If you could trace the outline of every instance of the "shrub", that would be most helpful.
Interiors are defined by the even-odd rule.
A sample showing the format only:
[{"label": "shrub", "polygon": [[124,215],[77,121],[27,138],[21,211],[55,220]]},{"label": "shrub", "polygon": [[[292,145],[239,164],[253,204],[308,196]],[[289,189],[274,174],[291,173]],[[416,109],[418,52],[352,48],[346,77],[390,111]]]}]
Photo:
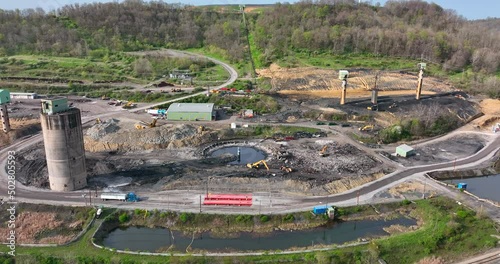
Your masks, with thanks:
[{"label": "shrub", "polygon": [[141,209],[135,209],[134,211],[135,215],[140,215],[142,211]]},{"label": "shrub", "polygon": [[261,215],[260,218],[260,222],[264,223],[269,221],[270,220],[269,216],[265,215]]},{"label": "shrub", "polygon": [[284,216],[283,221],[286,222],[292,222],[296,219],[295,218],[293,214],[286,214],[288,215]]},{"label": "shrub", "polygon": [[405,200],[401,201],[401,205],[405,206],[411,204],[411,201],[407,199],[403,199]]},{"label": "shrub", "polygon": [[238,215],[236,218],[236,222],[242,223],[251,221],[253,217],[250,215]]},{"label": "shrub", "polygon": [[119,217],[119,221],[120,223],[124,223],[128,221],[129,219],[129,217],[127,213],[122,213]]},{"label": "shrub", "polygon": [[189,219],[190,218],[189,214],[185,213],[181,213],[179,217],[179,218],[182,223],[186,223]]}]

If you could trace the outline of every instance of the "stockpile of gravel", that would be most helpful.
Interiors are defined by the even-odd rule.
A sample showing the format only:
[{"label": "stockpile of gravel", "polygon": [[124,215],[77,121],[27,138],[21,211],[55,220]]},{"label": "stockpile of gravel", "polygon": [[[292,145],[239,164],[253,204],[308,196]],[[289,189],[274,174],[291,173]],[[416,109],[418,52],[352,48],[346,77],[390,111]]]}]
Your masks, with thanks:
[{"label": "stockpile of gravel", "polygon": [[106,121],[96,124],[87,130],[86,135],[93,139],[93,140],[97,140],[101,139],[108,134],[117,132],[120,128],[118,125],[119,120],[115,119],[110,119]]},{"label": "stockpile of gravel", "polygon": [[166,144],[173,141],[180,140],[192,137],[198,135],[198,132],[196,127],[189,125],[183,125],[185,124],[176,126],[172,129],[152,129],[143,133],[139,139],[139,141],[145,144]]}]

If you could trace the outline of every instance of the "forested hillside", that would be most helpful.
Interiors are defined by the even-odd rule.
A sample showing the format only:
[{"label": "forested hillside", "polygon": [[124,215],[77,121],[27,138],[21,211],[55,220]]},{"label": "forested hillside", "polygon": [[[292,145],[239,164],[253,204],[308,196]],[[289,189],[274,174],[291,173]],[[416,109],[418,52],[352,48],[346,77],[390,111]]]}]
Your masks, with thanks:
[{"label": "forested hillside", "polygon": [[[437,5],[421,1],[390,1],[384,6],[374,6],[353,0],[322,0],[318,1],[303,1],[296,4],[276,4],[259,13],[247,13],[251,40],[254,45],[254,59],[259,61],[261,65],[267,65],[277,59],[298,52],[342,54],[355,53],[386,56],[420,57],[443,64],[445,70],[460,71],[471,66],[475,72],[494,73],[499,70],[500,54],[500,35],[490,22],[476,23],[468,21],[452,12]],[[129,51],[147,49],[154,47],[183,48],[211,47],[224,53],[227,58],[233,61],[244,60],[247,49],[246,32],[243,26],[241,13],[233,12],[220,13],[196,7],[155,2],[149,3],[133,0],[128,0],[123,3],[101,3],[63,6],[55,13],[46,13],[42,10],[0,11],[0,55],[28,53],[74,56],[103,56],[109,51]]]}]

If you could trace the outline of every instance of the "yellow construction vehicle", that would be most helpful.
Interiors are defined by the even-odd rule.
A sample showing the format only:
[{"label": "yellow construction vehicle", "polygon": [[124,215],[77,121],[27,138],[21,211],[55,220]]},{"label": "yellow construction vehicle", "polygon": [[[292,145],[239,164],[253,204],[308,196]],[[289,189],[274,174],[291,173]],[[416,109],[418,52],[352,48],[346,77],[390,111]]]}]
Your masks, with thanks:
[{"label": "yellow construction vehicle", "polygon": [[143,129],[156,127],[156,125],[157,119],[155,119],[150,123],[146,123],[141,121],[141,122],[135,124],[135,128],[139,130],[143,130]]},{"label": "yellow construction vehicle", "polygon": [[199,126],[197,131],[200,135],[205,129],[205,127],[203,126]]},{"label": "yellow construction vehicle", "polygon": [[370,131],[374,129],[374,125],[367,125],[363,127],[361,127],[360,126],[359,131],[367,131],[371,130]]},{"label": "yellow construction vehicle", "polygon": [[155,119],[148,125],[149,127],[150,128],[156,127],[157,119]]},{"label": "yellow construction vehicle", "polygon": [[322,157],[328,156],[328,154],[326,152],[328,148],[328,145],[324,145],[326,146],[322,146],[324,147],[320,150],[319,155]]},{"label": "yellow construction vehicle", "polygon": [[285,172],[290,173],[294,170],[293,169],[289,167],[283,166],[281,166],[280,169]]},{"label": "yellow construction vehicle", "polygon": [[136,107],[136,103],[135,105],[133,101],[129,101],[124,105],[123,104],[122,108],[127,109],[133,108]]},{"label": "yellow construction vehicle", "polygon": [[96,120],[96,124],[100,124],[101,122],[100,118],[97,118]]},{"label": "yellow construction vehicle", "polygon": [[247,166],[249,168],[256,168],[256,169],[260,167],[260,164],[263,164],[269,172],[269,168],[266,162],[264,161],[266,160],[260,160],[260,161],[253,163],[248,163]]}]

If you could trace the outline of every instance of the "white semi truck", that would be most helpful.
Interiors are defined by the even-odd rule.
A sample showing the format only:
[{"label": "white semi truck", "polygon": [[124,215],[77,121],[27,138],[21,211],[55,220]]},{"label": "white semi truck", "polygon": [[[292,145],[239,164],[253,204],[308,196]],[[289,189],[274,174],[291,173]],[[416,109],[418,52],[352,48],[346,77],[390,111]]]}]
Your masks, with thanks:
[{"label": "white semi truck", "polygon": [[126,201],[131,202],[135,202],[139,201],[139,198],[135,193],[131,192],[129,193],[103,193],[101,194],[101,198],[103,201],[110,200]]}]

